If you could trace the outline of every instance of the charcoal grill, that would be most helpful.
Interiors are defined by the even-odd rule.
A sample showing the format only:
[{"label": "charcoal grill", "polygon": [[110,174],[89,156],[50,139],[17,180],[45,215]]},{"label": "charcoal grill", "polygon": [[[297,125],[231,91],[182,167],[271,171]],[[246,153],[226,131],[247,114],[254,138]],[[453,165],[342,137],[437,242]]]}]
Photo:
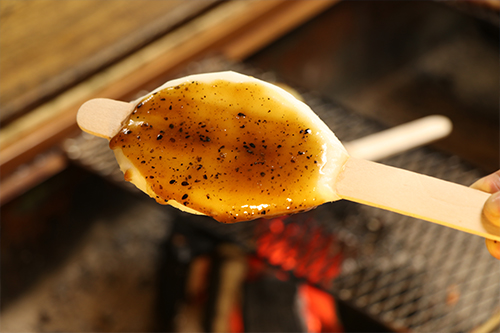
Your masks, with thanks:
[{"label": "charcoal grill", "polygon": [[[297,279],[304,280],[329,292],[341,303],[395,331],[434,332],[468,332],[481,325],[498,312],[500,303],[500,262],[488,255],[482,238],[416,219],[348,202],[337,202],[324,205],[312,211],[283,218],[248,222],[231,225],[220,224],[209,218],[176,213],[178,223],[188,224],[217,238],[238,244],[248,252],[259,256],[270,264]],[[457,157],[423,147],[385,159],[382,163],[410,170],[462,184],[469,185],[483,174]],[[344,143],[384,129],[379,123],[360,116],[335,103],[316,94],[298,90],[306,101]],[[66,142],[65,149],[70,159],[133,191],[134,187],[124,181],[106,141],[83,134]],[[219,58],[211,58],[191,65],[186,74],[230,69],[271,81],[280,81],[271,73],[263,73],[242,64],[228,62]],[[276,251],[287,251],[287,258],[293,257],[294,261],[276,259]]]}]

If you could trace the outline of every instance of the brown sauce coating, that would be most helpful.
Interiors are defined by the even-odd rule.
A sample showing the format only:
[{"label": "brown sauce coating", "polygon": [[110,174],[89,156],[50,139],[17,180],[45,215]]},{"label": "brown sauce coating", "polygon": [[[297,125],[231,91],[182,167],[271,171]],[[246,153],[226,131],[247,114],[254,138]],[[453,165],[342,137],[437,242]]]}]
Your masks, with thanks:
[{"label": "brown sauce coating", "polygon": [[147,184],[156,195],[157,202],[167,204],[169,200],[173,200],[225,223],[237,222],[262,217],[294,213],[312,208],[324,202],[316,193],[316,185],[320,177],[320,162],[324,156],[322,137],[312,128],[308,127],[290,102],[275,96],[266,88],[252,82],[236,83],[219,80],[209,83],[195,81],[164,89],[148,97],[139,104],[121,130],[110,142],[110,149],[120,149],[146,179]]}]

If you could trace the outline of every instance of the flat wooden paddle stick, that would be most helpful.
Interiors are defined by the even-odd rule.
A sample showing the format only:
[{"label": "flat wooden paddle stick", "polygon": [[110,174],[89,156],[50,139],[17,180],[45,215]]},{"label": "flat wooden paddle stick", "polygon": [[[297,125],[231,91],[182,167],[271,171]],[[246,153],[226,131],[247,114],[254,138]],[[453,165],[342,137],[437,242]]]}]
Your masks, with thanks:
[{"label": "flat wooden paddle stick", "polygon": [[337,179],[336,186],[337,194],[344,199],[392,211],[439,224],[490,239],[500,240],[500,227],[494,225],[485,219],[482,213],[483,206],[490,194],[461,185],[405,170],[369,161],[351,157],[345,162],[343,170]]},{"label": "flat wooden paddle stick", "polygon": [[124,122],[129,116],[135,108],[135,104],[103,98],[97,98],[85,102],[80,108],[77,114],[77,122],[80,128],[86,132],[99,137],[105,138],[109,140],[118,133]]},{"label": "flat wooden paddle stick", "polygon": [[[500,241],[500,227],[494,225],[483,217],[482,210],[489,194],[475,189],[412,172],[356,158],[350,157],[343,166],[343,170],[337,178],[335,186],[337,193],[341,198],[411,216],[490,239]],[[116,135],[134,108],[136,104],[103,99],[96,99],[87,102],[80,108],[77,118],[77,122],[83,130],[92,134],[109,139]]]}]

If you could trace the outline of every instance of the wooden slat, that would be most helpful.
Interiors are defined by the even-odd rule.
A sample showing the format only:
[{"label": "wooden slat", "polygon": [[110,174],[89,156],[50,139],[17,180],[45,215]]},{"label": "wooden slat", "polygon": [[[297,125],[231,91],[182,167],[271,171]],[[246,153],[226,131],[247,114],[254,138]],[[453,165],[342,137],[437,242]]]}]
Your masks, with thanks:
[{"label": "wooden slat", "polygon": [[3,0],[0,4],[0,47],[2,54],[0,61],[0,70],[2,77],[0,84],[0,93],[1,121],[14,117],[27,108],[65,89],[122,57],[143,46],[165,33],[170,29],[217,2],[216,0],[196,0],[186,1],[180,0],[145,2],[141,0],[96,0],[78,1],[40,0],[21,1]]},{"label": "wooden slat", "polygon": [[242,60],[269,44],[295,27],[303,23],[341,0],[316,0],[314,1],[291,1],[287,8],[282,8],[280,13],[271,19],[264,20],[253,28],[242,33],[230,43],[223,47],[223,52],[229,59]]},{"label": "wooden slat", "polygon": [[8,202],[12,199],[22,194],[33,186],[44,181],[50,177],[66,168],[67,164],[67,158],[58,152],[51,152],[40,158],[35,161],[24,169],[14,173],[9,177],[2,181],[0,195],[0,203],[4,204]]}]

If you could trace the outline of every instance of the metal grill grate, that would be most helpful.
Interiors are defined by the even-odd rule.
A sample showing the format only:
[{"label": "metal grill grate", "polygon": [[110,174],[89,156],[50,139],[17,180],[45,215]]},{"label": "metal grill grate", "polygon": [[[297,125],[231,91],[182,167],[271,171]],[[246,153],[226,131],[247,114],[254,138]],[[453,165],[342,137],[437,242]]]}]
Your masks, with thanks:
[{"label": "metal grill grate", "polygon": [[[469,331],[489,319],[500,307],[500,263],[488,255],[482,238],[423,221],[348,202],[334,202],[305,213],[281,219],[284,224],[281,233],[277,232],[272,240],[302,252],[297,255],[298,264],[280,267],[318,285],[388,326],[397,329],[410,329],[416,332],[458,332]],[[419,148],[382,161],[383,163],[467,185],[482,176],[480,172],[468,166],[455,156],[450,156],[425,148]],[[309,106],[324,120],[342,141],[346,142],[384,129],[379,125],[314,94],[300,92]],[[68,157],[100,174],[123,184],[123,177],[105,140],[84,135],[66,142]],[[179,213],[183,223],[191,223],[219,237],[239,243],[251,251],[258,251],[259,241],[270,233],[268,229],[273,220],[262,220],[232,225],[219,224],[211,219]],[[193,65],[187,72],[196,73],[230,69],[272,81],[276,78],[272,74],[261,73],[240,64],[229,64],[217,57]],[[311,274],[302,274],[301,270],[309,273],[317,260],[317,253],[325,253],[323,261],[327,268],[335,263],[339,265],[339,272],[321,268],[313,279]],[[290,234],[290,225],[298,226],[300,233]],[[265,257],[270,263],[279,266],[271,257]],[[134,186],[126,185],[128,189],[135,190]]]}]

